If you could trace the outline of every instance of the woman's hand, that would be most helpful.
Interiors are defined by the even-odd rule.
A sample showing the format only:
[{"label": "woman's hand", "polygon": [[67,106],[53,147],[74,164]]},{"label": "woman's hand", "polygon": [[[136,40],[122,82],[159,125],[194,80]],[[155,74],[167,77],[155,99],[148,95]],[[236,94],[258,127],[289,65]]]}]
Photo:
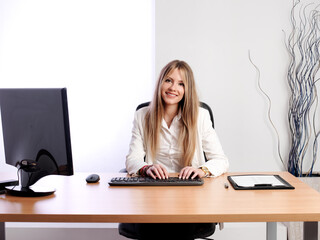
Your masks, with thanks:
[{"label": "woman's hand", "polygon": [[153,164],[155,165],[150,165],[146,171],[146,175],[151,177],[155,179],[157,178],[162,179],[166,179],[170,176],[169,175],[165,167],[160,164]]},{"label": "woman's hand", "polygon": [[198,168],[187,166],[189,167],[185,167],[180,171],[179,178],[184,179],[189,179],[191,175],[191,179],[193,179],[197,177],[201,178],[205,176],[205,174],[203,170]]}]

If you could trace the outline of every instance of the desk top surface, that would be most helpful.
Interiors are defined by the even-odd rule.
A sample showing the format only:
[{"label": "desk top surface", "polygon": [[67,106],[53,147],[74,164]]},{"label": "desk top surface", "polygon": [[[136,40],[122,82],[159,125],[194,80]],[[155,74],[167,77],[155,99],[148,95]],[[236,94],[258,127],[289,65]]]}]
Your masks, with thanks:
[{"label": "desk top surface", "polygon": [[[6,195],[0,195],[0,222],[267,222],[290,221],[320,221],[320,194],[287,172],[276,172],[293,186],[295,190],[235,190],[230,186],[227,190],[224,186],[228,175],[234,175],[240,173],[228,173],[216,178],[206,178],[203,186],[173,187],[110,187],[107,182],[114,176],[126,176],[121,173],[99,173],[101,179],[99,183],[87,184],[85,180],[87,173],[77,173],[73,176],[47,176],[36,184],[56,187],[55,195],[45,197],[25,198]],[[1,173],[0,180],[8,179],[15,176],[11,174]]]}]

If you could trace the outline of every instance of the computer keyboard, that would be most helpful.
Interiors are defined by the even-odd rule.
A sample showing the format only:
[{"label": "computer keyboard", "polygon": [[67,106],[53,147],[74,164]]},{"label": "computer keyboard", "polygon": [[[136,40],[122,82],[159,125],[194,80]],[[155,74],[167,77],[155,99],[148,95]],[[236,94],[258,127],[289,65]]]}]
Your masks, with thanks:
[{"label": "computer keyboard", "polygon": [[155,179],[148,177],[115,177],[110,180],[109,183],[110,186],[196,186],[203,185],[204,181],[200,178],[190,179],[180,179],[177,177],[170,177],[167,179]]}]

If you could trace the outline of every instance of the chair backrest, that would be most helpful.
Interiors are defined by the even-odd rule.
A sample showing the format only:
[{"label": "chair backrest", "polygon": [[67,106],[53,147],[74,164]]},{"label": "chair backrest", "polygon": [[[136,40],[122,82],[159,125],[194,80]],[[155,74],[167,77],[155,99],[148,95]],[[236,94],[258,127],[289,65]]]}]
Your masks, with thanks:
[{"label": "chair backrest", "polygon": [[[213,129],[214,127],[214,122],[213,113],[210,107],[210,106],[203,102],[200,102],[200,107],[204,108],[204,109],[208,110],[212,124]],[[139,104],[136,109],[136,111],[144,107],[145,107],[149,106],[150,102],[144,102],[146,103]]]}]

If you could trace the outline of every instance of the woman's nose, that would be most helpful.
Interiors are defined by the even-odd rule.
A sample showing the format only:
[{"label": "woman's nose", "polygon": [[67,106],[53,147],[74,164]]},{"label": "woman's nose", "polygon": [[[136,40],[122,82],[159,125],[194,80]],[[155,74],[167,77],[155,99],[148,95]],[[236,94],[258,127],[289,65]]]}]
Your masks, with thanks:
[{"label": "woman's nose", "polygon": [[176,90],[177,84],[175,84],[174,82],[170,85],[170,89],[175,90]]}]

